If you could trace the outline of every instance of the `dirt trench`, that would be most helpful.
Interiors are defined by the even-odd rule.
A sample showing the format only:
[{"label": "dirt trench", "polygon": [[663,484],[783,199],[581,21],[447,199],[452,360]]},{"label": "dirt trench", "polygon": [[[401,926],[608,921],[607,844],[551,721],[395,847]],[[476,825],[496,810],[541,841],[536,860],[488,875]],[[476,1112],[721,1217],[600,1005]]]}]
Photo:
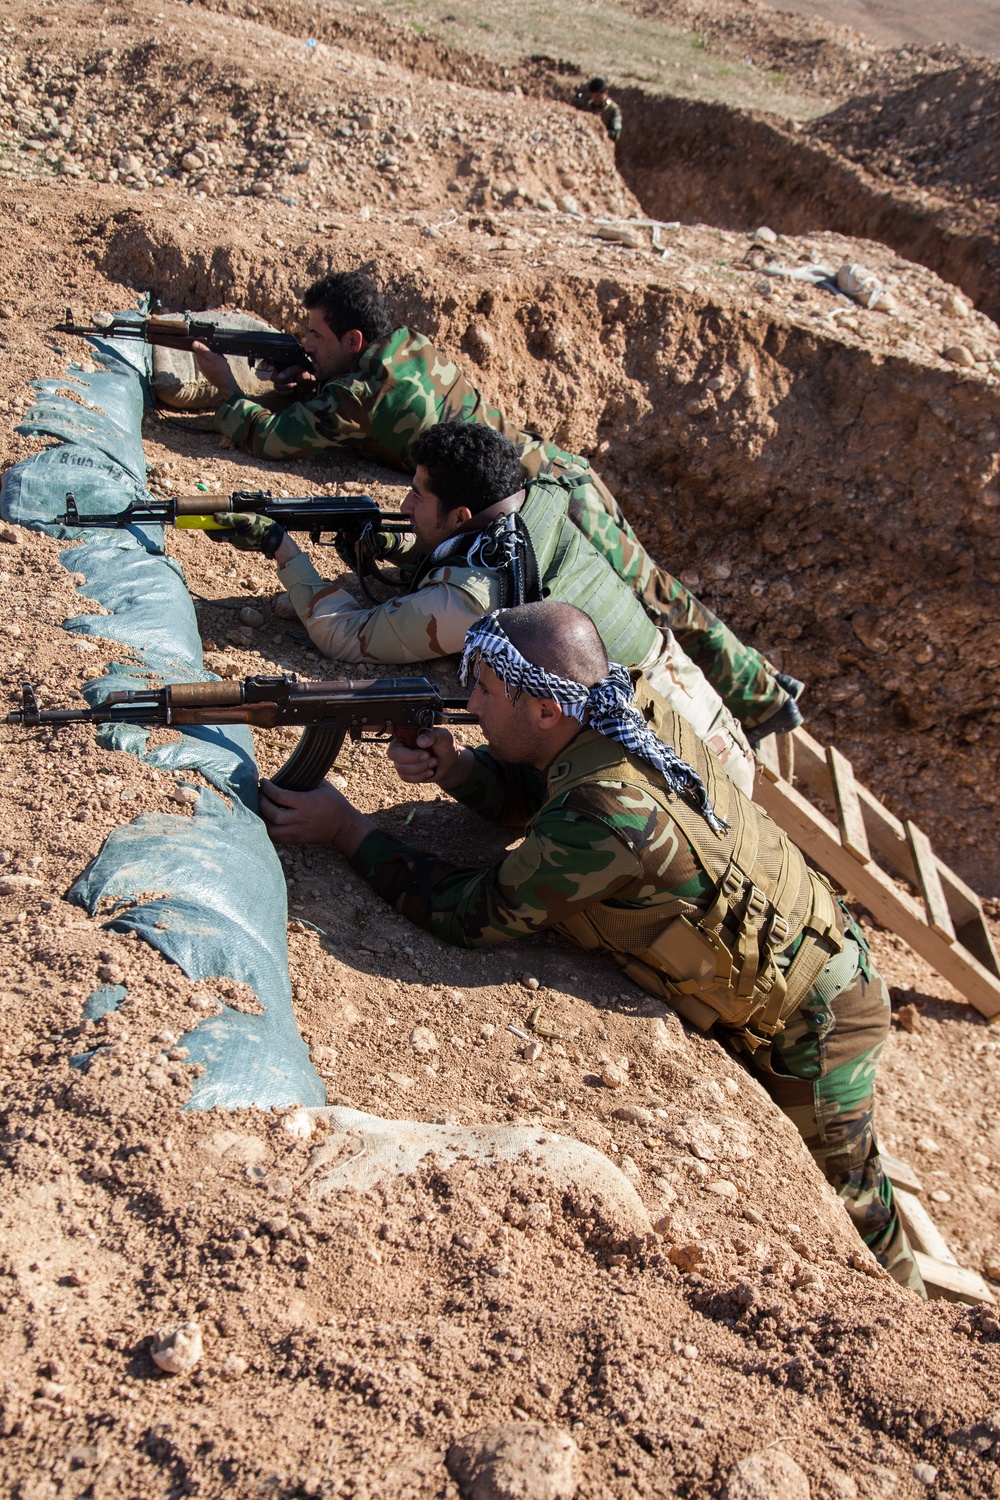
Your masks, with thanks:
[{"label": "dirt trench", "polygon": [[653,97],[640,90],[618,91],[629,124],[618,145],[617,161],[622,177],[651,217],[752,231],[761,224],[788,235],[828,229],[881,242],[961,288],[992,319],[1000,318],[1000,257],[993,214],[983,217],[915,187],[890,186],[800,126],[719,104],[673,97]]},{"label": "dirt trench", "polygon": [[[463,356],[487,394],[573,450],[591,455],[652,551],[740,633],[809,686],[803,703],[811,730],[852,757],[859,775],[896,810],[931,830],[956,868],[988,896],[1000,891],[1000,862],[994,837],[1000,816],[992,769],[1000,742],[1000,700],[991,671],[1000,663],[1000,630],[992,603],[1000,576],[1000,489],[997,484],[1000,399],[994,389],[953,372],[843,344],[791,325],[768,303],[741,306],[639,273],[458,272],[447,256],[414,272],[403,239],[364,244],[354,234],[346,259],[379,261],[396,314]],[[292,246],[279,258],[234,240],[202,253],[183,246],[169,226],[130,216],[97,250],[103,272],[183,306],[243,305],[292,327],[300,289],[330,263],[329,247]]]}]

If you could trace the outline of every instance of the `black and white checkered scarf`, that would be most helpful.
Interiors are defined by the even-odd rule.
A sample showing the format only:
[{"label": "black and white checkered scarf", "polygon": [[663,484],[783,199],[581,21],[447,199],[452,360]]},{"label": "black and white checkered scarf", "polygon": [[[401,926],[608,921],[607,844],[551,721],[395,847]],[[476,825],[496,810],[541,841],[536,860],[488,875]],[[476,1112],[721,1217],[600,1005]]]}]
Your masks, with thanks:
[{"label": "black and white checkered scarf", "polygon": [[687,797],[716,833],[726,832],[726,826],[715,813],[704,784],[697,772],[654,734],[635,707],[632,686],[627,670],[617,663],[610,663],[608,676],[590,688],[542,669],[522,656],[492,614],[482,617],[467,632],[460,670],[462,685],[478,681],[480,665],[485,662],[497,675],[514,703],[523,691],[533,698],[547,698],[556,702],[564,712],[599,733],[614,740],[660,773],[671,792]]}]

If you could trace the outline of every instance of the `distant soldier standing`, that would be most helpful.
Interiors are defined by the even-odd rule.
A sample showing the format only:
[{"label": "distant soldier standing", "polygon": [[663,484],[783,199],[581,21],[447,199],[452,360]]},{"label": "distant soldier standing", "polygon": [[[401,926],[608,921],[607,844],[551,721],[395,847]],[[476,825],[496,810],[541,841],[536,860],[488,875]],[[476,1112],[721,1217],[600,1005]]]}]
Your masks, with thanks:
[{"label": "distant soldier standing", "polygon": [[585,88],[581,88],[575,96],[574,103],[586,112],[598,114],[602,120],[611,140],[616,143],[622,131],[622,116],[620,107],[609,95],[607,83],[602,77],[594,77]]}]

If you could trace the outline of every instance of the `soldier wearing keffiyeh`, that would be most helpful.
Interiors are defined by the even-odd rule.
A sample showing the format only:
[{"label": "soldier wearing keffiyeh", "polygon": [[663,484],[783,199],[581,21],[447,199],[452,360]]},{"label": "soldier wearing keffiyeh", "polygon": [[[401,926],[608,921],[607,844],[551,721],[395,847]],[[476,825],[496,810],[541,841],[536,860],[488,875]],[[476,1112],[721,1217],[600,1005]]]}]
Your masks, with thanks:
[{"label": "soldier wearing keffiyeh", "polygon": [[554,927],[589,950],[606,953],[636,982],[704,1030],[719,1024],[795,1124],[866,1242],[899,1282],[922,1289],[880,1160],[872,1122],[874,1072],[889,1028],[889,1000],[859,927],[777,826],[738,790],[689,727],[645,689],[637,704],[628,673],[609,661],[590,618],[570,605],[544,601],[486,615],[468,633],[462,667],[488,748],[459,750],[447,730],[426,731],[412,750],[393,744],[390,754],[405,781],[433,781],[467,808],[492,822],[524,828],[523,841],[491,869],[460,868],[375,828],[331,788],[297,795],[263,784],[262,811],[275,838],[308,843],[328,837],[382,897],[413,922],[457,946],[482,947]]}]

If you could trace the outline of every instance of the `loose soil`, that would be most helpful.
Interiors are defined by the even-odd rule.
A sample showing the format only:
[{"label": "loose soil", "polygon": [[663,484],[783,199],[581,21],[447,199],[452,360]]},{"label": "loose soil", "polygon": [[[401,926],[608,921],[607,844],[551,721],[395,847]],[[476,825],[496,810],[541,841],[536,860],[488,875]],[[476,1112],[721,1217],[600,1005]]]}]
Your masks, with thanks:
[{"label": "loose soil", "polygon": [[[334,1103],[391,1118],[487,1125],[519,1122],[598,1147],[638,1192],[659,1233],[629,1232],[608,1205],[559,1190],[524,1165],[434,1164],[365,1192],[318,1193],[316,1151],[346,1136],[325,1120],[303,1139],[295,1115],[184,1113],[192,1069],[178,1040],[224,996],[68,903],[65,893],[113,828],[142,809],[191,816],[171,777],[72,730],[52,743],[4,729],[0,804],[3,931],[3,1042],[0,1474],[10,1496],[458,1496],[444,1461],[451,1443],[488,1423],[554,1422],[580,1447],[580,1496],[718,1495],[744,1455],[786,1452],[817,1498],[997,1494],[995,1412],[1000,1326],[990,1312],[916,1303],[867,1259],[791,1129],[735,1059],[583,953],[546,939],[483,955],[445,949],[390,914],[321,848],[287,856],[295,1014]],[[690,225],[651,232],[597,125],[553,103],[525,134],[525,98],[415,71],[427,53],[397,61],[384,35],[322,43],[313,63],[261,13],[134,5],[100,18],[70,2],[56,16],[15,10],[3,84],[15,145],[0,202],[0,436],[4,466],[38,449],[12,430],[30,402],[29,377],[59,375],[87,346],[48,331],[70,300],[81,313],[126,306],[145,289],[175,306],[247,306],[291,329],[302,287],[325,267],[378,262],[395,311],[448,347],[511,412],[592,457],[651,546],[734,625],[807,683],[809,728],[840,746],[898,814],[917,817],[984,895],[997,896],[995,625],[999,328],[921,263],[813,224],[755,248],[751,232]],[[890,935],[871,930],[878,960],[915,1030],[893,1030],[884,1067],[879,1126],[889,1148],[919,1167],[942,1229],[963,1261],[984,1272],[998,1260],[997,1044],[983,1021]],[[48,537],[0,529],[0,662],[9,701],[26,675],[61,705],[117,651],[68,636],[62,622],[91,608]],[[198,603],[203,643],[218,668],[333,676],[299,628],[276,613],[273,566],[177,532],[168,541]],[[389,508],[403,497],[404,476],[345,458],[263,466],[221,445],[204,418],[148,414],[143,437],[154,482],[171,492],[366,490]],[[354,748],[345,776],[350,795],[389,828],[463,861],[497,858],[498,838],[432,792],[403,793],[378,748]],[[893,290],[899,316],[870,312],[770,270],[803,266],[863,261]],[[161,1374],[148,1352],[157,1329],[191,1319],[200,1325],[206,1353],[189,1375]],[[533,1058],[507,1028],[537,1005],[562,1037]],[[102,1021],[81,1020],[83,1000],[102,981],[127,985],[127,1001]],[[284,736],[258,733],[258,762],[272,771],[288,752]],[[599,1083],[605,1064],[627,1065],[620,1091]],[[625,215],[631,244],[597,237]],[[237,619],[250,599],[265,619],[255,630]],[[69,1058],[103,1046],[86,1070]],[[961,343],[970,366],[940,357]]]}]

